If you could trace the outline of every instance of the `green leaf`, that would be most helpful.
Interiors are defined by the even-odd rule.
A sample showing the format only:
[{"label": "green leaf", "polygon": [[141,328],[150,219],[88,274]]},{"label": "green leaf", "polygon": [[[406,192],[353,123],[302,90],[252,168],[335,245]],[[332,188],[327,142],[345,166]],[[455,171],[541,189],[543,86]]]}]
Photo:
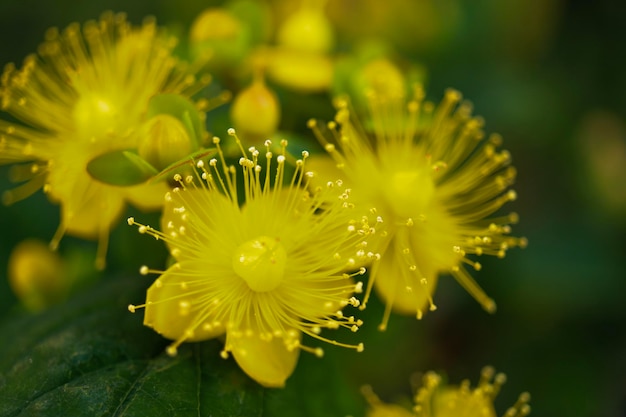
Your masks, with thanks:
[{"label": "green leaf", "polygon": [[106,282],[66,304],[39,315],[17,317],[0,325],[0,339],[4,341],[0,347],[0,416],[125,416],[261,416],[264,390],[241,372],[233,360],[222,360],[219,355],[221,347],[218,341],[183,345],[178,356],[172,358],[163,353],[167,342],[152,330],[141,325],[141,314],[130,314],[126,304],[144,299],[143,280],[134,278]]},{"label": "green leaf", "polygon": [[145,182],[158,173],[154,167],[142,158],[132,151],[126,150],[117,150],[100,155],[93,159],[88,163],[87,168],[88,173],[95,179],[104,183],[117,186],[133,186]]},{"label": "green leaf", "polygon": [[174,174],[178,173],[182,175],[182,173],[188,171],[183,168],[192,166],[194,162],[214,156],[217,152],[215,148],[209,149],[201,149],[187,156],[180,160],[173,163],[164,169],[150,180],[150,183],[155,183],[164,180],[171,180]]},{"label": "green leaf", "polygon": [[321,359],[303,352],[296,370],[283,389],[264,389],[240,370],[234,359],[223,360],[219,355],[223,343],[217,340],[183,344],[174,358],[163,353],[169,342],[142,324],[142,313],[128,313],[127,305],[144,300],[146,281],[138,277],[113,279],[109,277],[65,304],[36,315],[13,315],[0,324],[0,413],[0,417],[21,416],[70,416],[80,417],[107,416],[124,417],[145,416],[190,417],[213,416],[280,417],[285,416],[314,417],[364,415],[363,400],[343,358],[333,354],[333,347],[329,348],[328,356]]},{"label": "green leaf", "polygon": [[[341,355],[334,354],[333,350],[340,350],[344,348],[325,346],[325,356],[320,358],[308,353],[302,352],[295,372],[287,381],[285,388],[278,390],[270,390],[266,392],[263,411],[263,417],[297,416],[302,417],[355,416],[365,416],[365,401],[359,390],[360,385],[352,379],[345,362],[341,362]],[[360,353],[352,352],[352,360],[358,361]]]}]

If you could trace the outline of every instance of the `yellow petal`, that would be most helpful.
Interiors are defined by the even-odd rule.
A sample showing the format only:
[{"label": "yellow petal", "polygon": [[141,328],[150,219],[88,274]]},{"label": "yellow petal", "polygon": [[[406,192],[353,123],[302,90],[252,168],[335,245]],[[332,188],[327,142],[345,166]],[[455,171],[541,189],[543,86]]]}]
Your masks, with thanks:
[{"label": "yellow petal", "polygon": [[330,58],[321,54],[304,52],[283,48],[273,50],[269,64],[268,73],[271,78],[278,83],[287,87],[303,92],[317,92],[325,90],[329,88],[331,84],[334,71],[333,63]]},{"label": "yellow petal", "polygon": [[236,361],[243,371],[260,384],[266,387],[283,387],[287,378],[291,375],[295,368],[299,354],[300,348],[287,349],[282,338],[274,338],[270,341],[261,340],[256,334],[248,335],[238,335],[235,337],[227,332],[226,345],[232,353]]},{"label": "yellow petal", "polygon": [[376,274],[374,285],[381,299],[387,304],[391,303],[394,311],[403,314],[417,314],[418,311],[424,311],[428,310],[432,296],[435,290],[437,281],[437,274],[435,273],[424,276],[415,272],[411,272],[405,260],[394,254],[388,252],[380,261]]},{"label": "yellow petal", "polygon": [[66,232],[72,235],[88,239],[95,239],[103,232],[108,233],[114,223],[121,217],[124,207],[124,200],[116,192],[111,190],[109,186],[98,185],[89,187],[90,198],[85,198],[61,199],[61,208],[62,222],[66,227]]},{"label": "yellow petal", "polygon": [[133,206],[145,211],[160,209],[165,203],[164,197],[169,188],[166,182],[159,182],[154,184],[144,184],[125,188],[125,197]]},{"label": "yellow petal", "polygon": [[145,325],[151,327],[160,334],[169,339],[179,341],[201,341],[216,337],[224,333],[224,328],[222,324],[217,322],[208,310],[210,306],[204,305],[197,286],[189,284],[189,276],[181,276],[176,273],[177,265],[174,265],[152,284],[147,293],[144,321]]},{"label": "yellow petal", "polygon": [[[345,173],[337,167],[337,162],[330,157],[323,154],[318,154],[316,155],[312,155],[307,161],[306,169],[314,174],[311,180],[311,184],[313,187],[318,186],[324,186],[329,181],[335,181],[340,179],[345,182],[344,176],[346,177]],[[350,187],[347,183],[345,187]]]}]

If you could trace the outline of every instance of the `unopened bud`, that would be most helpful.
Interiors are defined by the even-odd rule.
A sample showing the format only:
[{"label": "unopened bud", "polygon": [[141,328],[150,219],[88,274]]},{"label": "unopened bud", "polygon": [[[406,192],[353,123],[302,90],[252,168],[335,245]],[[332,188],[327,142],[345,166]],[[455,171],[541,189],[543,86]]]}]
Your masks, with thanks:
[{"label": "unopened bud", "polygon": [[242,59],[249,47],[249,35],[238,18],[225,8],[209,8],[204,11],[195,19],[190,30],[190,43],[192,52],[197,59],[210,59],[212,64],[216,66],[220,66],[226,64],[231,64]]},{"label": "unopened bud", "polygon": [[50,249],[46,244],[38,240],[25,240],[16,246],[11,255],[8,262],[8,274],[9,284],[20,301],[29,311],[40,311],[64,300],[69,292],[72,283],[66,275],[65,265],[58,254]]},{"label": "unopened bud", "polygon": [[176,118],[167,114],[159,114],[152,117],[146,124],[146,130],[138,148],[139,155],[160,171],[161,170],[188,155],[194,151],[192,143],[187,130],[181,122]]},{"label": "unopened bud", "polygon": [[272,135],[276,130],[280,120],[280,105],[274,93],[268,89],[263,80],[259,78],[254,81],[251,85],[240,92],[235,99],[231,109],[231,117],[234,125],[238,133],[266,138]]},{"label": "unopened bud", "polygon": [[304,7],[288,17],[278,29],[277,42],[280,46],[298,51],[316,53],[322,54],[327,53],[334,47],[334,36],[332,24],[324,14],[320,7],[316,8],[310,7]]}]

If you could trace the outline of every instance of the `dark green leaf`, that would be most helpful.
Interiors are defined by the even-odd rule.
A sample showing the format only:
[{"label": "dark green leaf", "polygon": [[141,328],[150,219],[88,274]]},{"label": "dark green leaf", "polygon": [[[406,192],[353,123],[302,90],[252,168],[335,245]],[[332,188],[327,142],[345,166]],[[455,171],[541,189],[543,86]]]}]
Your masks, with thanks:
[{"label": "dark green leaf", "polygon": [[145,182],[159,172],[146,161],[135,153],[127,150],[116,150],[99,156],[90,161],[87,166],[88,173],[95,179],[104,183],[117,186],[130,186],[139,184]]},{"label": "dark green leaf", "polygon": [[17,317],[0,325],[0,339],[4,341],[0,349],[0,416],[125,416],[261,416],[263,390],[240,371],[234,361],[221,359],[219,355],[220,345],[218,341],[184,345],[176,357],[171,358],[163,353],[166,342],[154,332],[141,324],[141,314],[130,314],[126,307],[128,303],[141,300],[144,296],[141,278],[107,282],[64,305],[39,315]]},{"label": "dark green leaf", "polygon": [[149,183],[153,183],[165,180],[171,180],[173,176],[177,173],[181,174],[187,171],[189,171],[184,168],[193,166],[194,162],[210,158],[216,154],[216,149],[212,148],[213,149],[201,149],[191,154],[180,160],[173,163],[152,178]]},{"label": "dark green leaf", "polygon": [[[340,350],[344,348],[325,346],[326,356],[321,359],[302,351],[296,371],[287,381],[285,388],[280,390],[268,390],[265,395],[264,410],[263,416],[271,417],[294,416],[302,417],[353,416],[365,416],[364,399],[359,391],[359,385],[349,377],[345,363],[341,363],[341,355],[333,355],[333,350]],[[358,361],[360,353],[350,352],[355,354],[354,360]]]},{"label": "dark green leaf", "polygon": [[303,352],[298,367],[283,389],[264,389],[242,372],[233,359],[223,360],[219,354],[223,344],[217,340],[181,345],[177,357],[169,357],[164,352],[167,341],[141,323],[142,313],[132,314],[127,311],[128,303],[139,302],[145,297],[145,280],[138,278],[106,279],[89,291],[78,295],[69,302],[37,315],[22,315],[6,318],[0,328],[0,417],[21,416],[111,416],[122,417],[147,416],[187,417],[216,416],[277,417],[288,416],[315,417],[355,415],[363,414],[363,400],[358,391],[358,385],[351,381],[347,373],[338,371],[344,367],[340,356],[333,355],[331,346],[328,357],[320,359]]}]

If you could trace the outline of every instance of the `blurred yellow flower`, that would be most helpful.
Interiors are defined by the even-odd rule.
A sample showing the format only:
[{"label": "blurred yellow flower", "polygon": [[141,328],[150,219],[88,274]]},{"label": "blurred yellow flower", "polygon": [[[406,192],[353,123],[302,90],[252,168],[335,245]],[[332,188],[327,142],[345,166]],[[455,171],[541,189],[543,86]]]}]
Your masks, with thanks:
[{"label": "blurred yellow flower", "polygon": [[52,201],[61,205],[61,223],[51,245],[55,247],[65,233],[99,241],[97,265],[103,267],[110,228],[121,215],[127,201],[143,209],[154,209],[162,206],[162,197],[166,189],[166,184],[121,186],[98,181],[86,170],[90,162],[110,152],[125,150],[137,150],[149,129],[141,127],[147,121],[149,100],[161,93],[179,94],[188,97],[209,82],[209,78],[196,79],[194,73],[171,55],[176,41],[159,31],[153,19],[146,19],[140,27],[132,27],[122,14],[104,13],[100,20],[87,22],[81,28],[76,22],[60,33],[55,27],[49,30],[37,53],[27,57],[21,70],[11,64],[7,65],[1,78],[0,97],[2,109],[21,122],[16,123],[0,120],[0,164],[25,163],[14,167],[12,180],[25,183],[2,196],[6,205],[27,197],[42,187]]},{"label": "blurred yellow flower", "polygon": [[189,34],[190,48],[193,55],[200,60],[210,60],[210,64],[216,67],[237,64],[245,55],[249,47],[250,35],[244,24],[227,9],[211,7],[201,12],[196,18],[191,26]]},{"label": "blurred yellow flower", "polygon": [[[294,370],[300,349],[322,356],[323,350],[302,345],[302,333],[332,344],[362,350],[363,344],[351,345],[329,339],[320,333],[325,329],[347,328],[356,332],[362,322],[341,310],[348,305],[358,307],[359,301],[352,295],[362,291],[362,283],[352,279],[365,273],[363,265],[376,255],[367,250],[367,241],[374,228],[351,205],[348,191],[337,180],[309,191],[310,173],[306,170],[307,152],[295,164],[295,173],[285,184],[286,140],[281,142],[282,152],[276,157],[272,154],[270,141],[265,142],[265,164],[259,161],[260,152],[252,146],[246,153],[233,128],[228,133],[234,137],[242,156],[239,161],[241,171],[226,162],[218,138],[214,138],[219,158],[197,162],[198,175],[174,176],[179,186],[167,194],[160,232],[129,218],[129,224],[138,224],[139,232],[149,234],[166,242],[176,263],[164,271],[153,271],[144,266],[140,272],[162,274],[148,290],[146,303],[129,309],[145,308],[144,324],[174,341],[166,351],[173,356],[184,341],[200,341],[227,334],[222,355],[225,359],[230,351],[243,370],[263,386],[280,387]],[[244,181],[237,183],[238,170]]]},{"label": "blurred yellow flower", "polygon": [[391,310],[405,314],[416,314],[419,319],[427,309],[435,310],[432,298],[439,274],[449,273],[488,311],[495,312],[495,304],[474,281],[466,267],[478,270],[482,266],[469,255],[491,255],[503,257],[509,248],[526,245],[526,239],[509,236],[511,224],[517,222],[517,214],[489,217],[504,204],[515,199],[515,192],[509,189],[516,175],[509,152],[496,150],[502,141],[496,133],[485,139],[480,118],[472,117],[470,104],[461,102],[461,94],[449,89],[438,106],[424,100],[422,89],[416,88],[413,98],[407,102],[402,93],[386,94],[371,90],[368,96],[371,118],[364,128],[355,118],[346,99],[338,99],[336,119],[325,127],[312,120],[309,124],[332,158],[332,162],[312,159],[311,166],[317,167],[319,174],[342,178],[351,190],[355,205],[373,208],[385,220],[377,247],[382,256],[381,261],[372,267],[363,305],[367,302],[373,285],[387,304],[381,328],[385,330]]},{"label": "blurred yellow flower", "polygon": [[[495,375],[493,367],[485,367],[482,371],[480,380],[477,386],[472,389],[469,380],[465,380],[458,386],[443,384],[441,376],[434,372],[429,372],[424,375],[422,385],[418,390],[414,398],[415,405],[411,411],[397,405],[384,403],[375,395],[369,386],[363,387],[363,392],[370,406],[367,417],[493,417],[497,416],[493,403],[506,379],[503,373]],[[528,403],[531,396],[527,393],[522,393],[515,404],[507,410],[501,417],[525,417],[531,412]]]},{"label": "blurred yellow flower", "polygon": [[334,27],[326,15],[325,9],[327,0],[303,0],[299,2],[288,1],[277,5],[278,9],[285,8],[289,9],[279,22],[276,31],[276,45],[272,48],[259,48],[256,52],[256,61],[263,61],[267,69],[268,76],[277,83],[289,88],[303,93],[318,92],[329,89],[333,81],[334,67],[334,59],[331,55],[335,47],[335,38]]},{"label": "blurred yellow flower", "polygon": [[40,311],[62,301],[67,297],[72,283],[67,280],[66,275],[68,269],[58,253],[51,251],[47,244],[35,239],[28,239],[19,243],[13,250],[8,261],[8,277],[10,286],[17,297],[26,308],[31,311]]},{"label": "blurred yellow flower", "polygon": [[331,52],[335,45],[335,37],[333,25],[328,19],[324,10],[327,0],[303,0],[299,8],[285,18],[277,28],[276,41],[279,46],[292,50],[305,51],[313,53],[323,54]]}]

